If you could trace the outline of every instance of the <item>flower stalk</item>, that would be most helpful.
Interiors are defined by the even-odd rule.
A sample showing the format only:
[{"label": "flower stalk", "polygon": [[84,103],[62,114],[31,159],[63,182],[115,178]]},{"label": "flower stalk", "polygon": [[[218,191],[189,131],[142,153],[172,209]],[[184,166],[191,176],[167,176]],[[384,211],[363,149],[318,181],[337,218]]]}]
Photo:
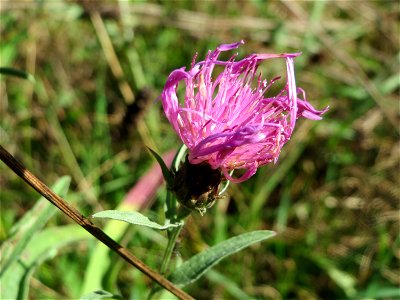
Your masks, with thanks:
[{"label": "flower stalk", "polygon": [[183,222],[177,227],[175,227],[170,230],[168,237],[168,243],[166,248],[164,254],[161,267],[160,268],[160,273],[161,275],[165,275],[168,269],[172,254],[176,245],[177,239],[183,227],[184,223]]}]

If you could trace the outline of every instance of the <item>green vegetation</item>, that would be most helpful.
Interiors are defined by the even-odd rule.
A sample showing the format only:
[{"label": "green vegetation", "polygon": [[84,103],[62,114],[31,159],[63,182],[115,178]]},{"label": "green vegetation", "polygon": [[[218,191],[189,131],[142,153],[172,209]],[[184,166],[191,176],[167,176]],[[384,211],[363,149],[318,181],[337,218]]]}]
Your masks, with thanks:
[{"label": "green vegetation", "polygon": [[[155,162],[147,147],[162,154],[181,145],[163,114],[161,103],[156,101],[170,72],[180,66],[189,66],[196,51],[200,57],[219,44],[245,40],[246,44],[239,49],[240,58],[249,53],[302,51],[302,56],[295,60],[297,84],[306,91],[308,100],[317,108],[331,107],[322,121],[300,120],[291,140],[284,148],[278,164],[262,167],[250,181],[228,187],[229,198],[219,200],[204,216],[192,215],[181,232],[178,262],[186,260],[198,252],[233,236],[254,230],[274,230],[278,235],[264,243],[257,244],[224,260],[185,290],[197,299],[367,299],[393,299],[400,297],[399,178],[399,19],[400,11],[398,1],[249,1],[58,1],[2,1],[0,5],[0,66],[23,71],[19,77],[0,75],[0,143],[47,184],[52,185],[66,174],[72,178],[65,198],[87,216],[106,209],[117,209],[128,192]],[[36,262],[26,257],[23,261],[31,263],[28,299],[75,299],[92,292],[101,284],[102,289],[125,299],[144,299],[152,286],[150,280],[108,251],[57,211],[46,223],[34,225],[42,228],[27,245],[37,257]],[[0,242],[7,241],[15,232],[10,229],[25,216],[35,218],[34,206],[40,196],[0,162],[1,211]],[[160,269],[166,234],[131,225],[128,230],[115,229],[115,237],[138,257],[154,269]],[[160,188],[151,207],[142,212],[152,219],[162,220],[165,191]],[[269,63],[263,71],[270,78],[283,67]],[[95,220],[104,229],[108,222]],[[169,294],[160,294],[163,299],[172,299]]]}]

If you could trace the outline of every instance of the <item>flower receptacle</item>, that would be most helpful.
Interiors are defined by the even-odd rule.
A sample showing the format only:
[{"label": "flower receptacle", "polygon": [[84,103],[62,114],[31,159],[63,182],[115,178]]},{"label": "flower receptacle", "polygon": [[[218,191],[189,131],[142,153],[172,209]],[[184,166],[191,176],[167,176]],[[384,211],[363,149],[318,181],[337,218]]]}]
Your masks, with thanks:
[{"label": "flower receptacle", "polygon": [[218,169],[213,169],[210,165],[205,162],[197,164],[191,164],[186,157],[186,159],[174,175],[171,191],[176,195],[177,199],[182,205],[191,210],[195,210],[203,215],[208,207],[209,209],[215,202],[215,201],[224,196],[219,195],[220,186],[222,181],[225,180],[222,172]]}]

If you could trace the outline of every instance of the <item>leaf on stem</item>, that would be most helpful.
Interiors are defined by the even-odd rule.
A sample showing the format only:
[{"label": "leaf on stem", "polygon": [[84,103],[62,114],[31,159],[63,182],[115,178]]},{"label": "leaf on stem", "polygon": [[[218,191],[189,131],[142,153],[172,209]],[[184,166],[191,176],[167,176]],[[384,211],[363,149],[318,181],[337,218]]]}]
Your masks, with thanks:
[{"label": "leaf on stem", "polygon": [[90,217],[95,218],[105,218],[122,221],[137,225],[149,227],[154,229],[163,230],[170,228],[179,226],[179,224],[168,224],[162,225],[152,221],[149,218],[138,212],[134,211],[128,212],[130,211],[105,210],[107,211],[102,211],[95,214]]},{"label": "leaf on stem", "polygon": [[182,287],[198,279],[208,270],[224,258],[245,248],[253,244],[275,236],[275,231],[260,230],[242,234],[226,240],[192,257],[186,261],[169,276],[169,279],[175,284]]},{"label": "leaf on stem", "polygon": [[172,186],[173,179],[172,175],[167,166],[163,160],[161,156],[160,156],[154,151],[151,148],[147,147],[151,153],[155,158],[159,164],[161,168],[163,176],[168,186]]}]

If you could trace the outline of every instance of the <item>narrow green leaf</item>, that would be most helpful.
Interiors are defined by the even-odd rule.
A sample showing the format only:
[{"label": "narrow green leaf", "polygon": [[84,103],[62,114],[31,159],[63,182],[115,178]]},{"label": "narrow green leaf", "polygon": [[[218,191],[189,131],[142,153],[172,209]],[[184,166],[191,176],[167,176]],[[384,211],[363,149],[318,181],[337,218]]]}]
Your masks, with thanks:
[{"label": "narrow green leaf", "polygon": [[5,75],[17,77],[24,79],[26,79],[32,81],[32,82],[35,81],[34,76],[30,74],[21,70],[16,69],[8,67],[0,67],[0,74]]},{"label": "narrow green leaf", "polygon": [[155,158],[159,164],[161,168],[163,176],[168,186],[172,186],[172,182],[173,180],[172,175],[162,158],[154,151],[150,148],[148,147],[149,150]]},{"label": "narrow green leaf", "polygon": [[93,237],[87,233],[84,229],[77,225],[73,224],[60,227],[54,227],[46,229],[34,235],[33,237],[26,246],[17,261],[13,261],[9,268],[4,272],[0,278],[1,282],[0,287],[0,299],[28,299],[29,283],[31,278],[36,268],[45,261],[53,257],[57,254],[58,250],[71,243],[86,239],[92,239]]},{"label": "narrow green leaf", "polygon": [[[101,290],[104,288],[103,283],[103,278],[107,277],[106,275],[110,267],[111,263],[110,249],[98,241],[88,256],[89,257],[89,261],[86,267],[81,291],[81,294],[87,294],[95,290]],[[116,241],[120,241],[130,224],[124,222],[112,221],[108,222],[103,230],[107,234]],[[122,209],[128,209],[122,205],[118,207]],[[153,231],[152,229],[148,229]]]},{"label": "narrow green leaf", "polygon": [[98,290],[84,295],[80,297],[80,300],[88,300],[105,299],[123,299],[121,296],[113,294],[109,292],[102,290]]},{"label": "narrow green leaf", "polygon": [[[81,290],[81,295],[97,290],[102,290],[105,288],[103,279],[109,277],[108,273],[111,267],[115,267],[112,262],[109,248],[104,246],[101,242],[97,241],[89,256],[89,261],[86,267]],[[130,225],[129,223],[116,221],[112,221],[107,223],[103,229],[105,233],[118,242],[121,240]],[[147,239],[165,248],[167,244],[166,238],[160,231],[156,231],[151,228],[143,227],[137,232]],[[121,210],[127,210],[128,207],[123,204],[117,208]],[[139,286],[134,288],[134,291],[141,295]],[[135,282],[142,280],[135,277]],[[142,286],[146,286],[144,282]],[[134,297],[130,299],[136,299]],[[130,210],[133,208],[129,207]]]},{"label": "narrow green leaf", "polygon": [[196,280],[204,274],[208,270],[222,259],[247,247],[257,242],[273,237],[276,233],[272,231],[262,230],[242,234],[231,238],[220,243],[194,256],[185,262],[169,276],[170,280],[175,284],[180,286],[184,286]]},{"label": "narrow green leaf", "polygon": [[320,267],[324,269],[333,281],[343,290],[347,297],[352,298],[356,295],[356,280],[353,275],[341,270],[330,260],[324,257],[315,255],[312,258]]},{"label": "narrow green leaf", "polygon": [[[9,237],[0,248],[0,250],[3,255],[1,262],[1,267],[0,276],[18,259],[28,243],[31,240],[35,233],[39,232],[47,222],[54,214],[58,209],[49,202],[45,198],[41,197],[30,211],[24,215],[24,217],[20,219],[18,223],[11,228]],[[64,176],[57,181],[52,187],[52,190],[63,197],[67,194],[71,179],[69,176]]]},{"label": "narrow green leaf", "polygon": [[102,211],[95,214],[90,217],[97,218],[105,218],[122,221],[137,225],[149,227],[154,229],[163,230],[170,228],[179,226],[179,224],[168,224],[162,225],[152,221],[147,217],[140,213],[135,211],[125,211],[109,210],[105,210],[107,211]]}]

